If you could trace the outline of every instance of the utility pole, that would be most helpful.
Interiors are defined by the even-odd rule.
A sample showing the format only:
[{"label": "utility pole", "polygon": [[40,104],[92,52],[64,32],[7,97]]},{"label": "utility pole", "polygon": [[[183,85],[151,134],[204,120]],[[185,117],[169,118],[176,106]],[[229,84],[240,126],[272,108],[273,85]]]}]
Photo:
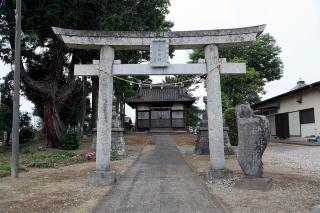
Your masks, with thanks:
[{"label": "utility pole", "polygon": [[21,46],[21,0],[16,0],[16,24],[15,41],[14,64],[15,62],[14,79],[14,89],[13,106],[13,110],[12,133],[12,147],[11,168],[11,176],[14,178],[18,178],[19,174],[19,115],[20,93],[20,80]]}]

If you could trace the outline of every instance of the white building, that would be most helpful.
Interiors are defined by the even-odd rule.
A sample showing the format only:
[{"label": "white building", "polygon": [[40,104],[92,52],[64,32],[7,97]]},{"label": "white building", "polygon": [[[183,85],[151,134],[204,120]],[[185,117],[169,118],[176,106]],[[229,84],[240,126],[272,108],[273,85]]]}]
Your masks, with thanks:
[{"label": "white building", "polygon": [[303,80],[299,80],[294,88],[287,92],[263,101],[252,106],[253,110],[258,110],[261,114],[267,116],[270,122],[272,138],[284,139],[299,140],[305,137],[315,135],[315,136],[320,135],[320,81],[307,85]]}]

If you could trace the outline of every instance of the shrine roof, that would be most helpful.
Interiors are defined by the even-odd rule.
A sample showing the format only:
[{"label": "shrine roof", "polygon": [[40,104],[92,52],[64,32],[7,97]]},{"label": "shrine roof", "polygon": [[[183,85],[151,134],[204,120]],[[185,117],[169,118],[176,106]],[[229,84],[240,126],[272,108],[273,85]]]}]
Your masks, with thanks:
[{"label": "shrine roof", "polygon": [[126,103],[130,106],[134,108],[135,108],[137,104],[142,103],[159,103],[163,102],[167,103],[180,102],[187,104],[188,106],[195,102],[195,98],[191,97],[190,95],[186,93],[185,88],[181,87],[167,86],[162,87],[159,85],[153,85],[151,90],[151,88],[150,87],[142,86],[139,90],[137,95],[133,97],[129,98],[126,99]]}]

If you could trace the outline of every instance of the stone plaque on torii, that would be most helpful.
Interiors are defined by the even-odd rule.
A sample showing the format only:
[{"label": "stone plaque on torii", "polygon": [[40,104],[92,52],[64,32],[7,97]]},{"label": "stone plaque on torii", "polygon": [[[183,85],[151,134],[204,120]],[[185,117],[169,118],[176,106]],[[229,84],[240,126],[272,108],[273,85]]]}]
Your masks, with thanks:
[{"label": "stone plaque on torii", "polygon": [[[265,25],[260,25],[252,27],[229,29],[194,31],[162,32],[132,32],[126,31],[118,32],[86,31],[57,28],[53,27],[54,32],[69,48],[84,49],[100,49],[100,60],[88,65],[75,65],[75,75],[82,76],[99,76],[99,89],[97,133],[96,171],[89,175],[89,183],[94,185],[109,184],[115,182],[115,173],[109,169],[110,164],[111,148],[112,100],[113,86],[113,75],[121,76],[134,75],[184,75],[197,74],[195,75],[207,74],[207,94],[208,122],[210,157],[210,163],[208,173],[209,176],[218,177],[222,176],[226,173],[224,155],[223,126],[220,79],[220,74],[242,74],[246,72],[246,65],[243,63],[227,63],[223,60],[219,60],[218,47],[225,47],[246,45],[253,41],[265,30]],[[205,52],[205,63],[197,64],[169,64],[169,46],[173,49],[185,49],[204,48]],[[126,64],[114,63],[114,50],[150,50],[151,64]]]}]

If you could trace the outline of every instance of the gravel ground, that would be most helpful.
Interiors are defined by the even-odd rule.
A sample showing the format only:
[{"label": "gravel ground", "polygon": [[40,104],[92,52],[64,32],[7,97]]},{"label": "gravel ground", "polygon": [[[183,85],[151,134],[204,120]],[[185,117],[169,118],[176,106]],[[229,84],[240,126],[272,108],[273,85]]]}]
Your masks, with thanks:
[{"label": "gravel ground", "polygon": [[295,171],[298,173],[308,173],[308,175],[319,177],[320,173],[320,147],[316,146],[315,147],[296,145],[291,145],[273,144],[268,147],[264,155],[264,160],[274,167],[290,169]]},{"label": "gravel ground", "polygon": [[[226,167],[234,171],[234,178],[230,180],[218,181],[220,180],[206,182],[210,192],[217,196],[220,201],[232,212],[308,212],[320,212],[320,147],[312,147],[297,145],[293,145],[273,143],[269,145],[264,154],[263,160],[264,164],[264,172],[265,176],[272,177],[273,181],[272,189],[268,191],[247,190],[235,188],[234,185],[235,181],[243,176],[242,172],[239,166],[235,156],[226,156]],[[205,169],[208,165],[209,155],[196,155],[192,153],[193,149],[193,145],[179,145],[178,148],[183,153],[185,158],[194,169],[202,176]]]}]

